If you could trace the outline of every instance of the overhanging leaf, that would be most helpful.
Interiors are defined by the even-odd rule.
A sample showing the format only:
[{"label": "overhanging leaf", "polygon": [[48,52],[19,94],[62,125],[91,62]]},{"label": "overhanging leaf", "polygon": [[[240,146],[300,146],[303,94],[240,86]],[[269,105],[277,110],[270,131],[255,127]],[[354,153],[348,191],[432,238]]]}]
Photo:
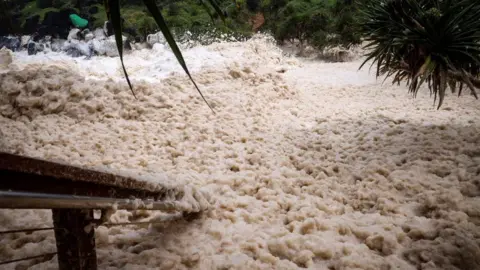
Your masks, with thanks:
[{"label": "overhanging leaf", "polygon": [[215,22],[213,15],[211,13],[209,6],[202,0],[200,1],[204,9],[209,16],[212,22],[212,23],[216,23]]},{"label": "overhanging leaf", "polygon": [[[218,15],[219,15],[223,22],[225,22],[225,17],[222,10],[220,8],[218,4],[215,0],[208,0],[209,2],[215,10]],[[201,0],[202,2],[204,1],[202,0]]]},{"label": "overhanging leaf", "polygon": [[134,97],[137,98],[134,92],[125,67],[123,59],[123,49],[122,28],[122,24],[121,20],[120,11],[119,0],[104,0],[107,16],[111,22],[115,37],[117,47],[124,74],[130,89]]},{"label": "overhanging leaf", "polygon": [[194,80],[193,79],[188,69],[182,54],[175,41],[169,29],[154,0],[143,0],[147,8],[152,15],[164,36],[176,58],[179,63],[201,96],[204,101],[212,111],[212,112],[216,113],[207,101]]}]

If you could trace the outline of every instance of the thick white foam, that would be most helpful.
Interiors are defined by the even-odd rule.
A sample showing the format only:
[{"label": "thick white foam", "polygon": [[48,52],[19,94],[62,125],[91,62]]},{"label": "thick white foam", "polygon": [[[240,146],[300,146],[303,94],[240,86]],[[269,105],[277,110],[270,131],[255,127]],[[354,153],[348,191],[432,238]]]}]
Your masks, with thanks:
[{"label": "thick white foam", "polygon": [[[105,269],[303,269],[480,269],[478,258],[480,233],[478,222],[480,205],[478,183],[480,168],[480,107],[475,99],[467,95],[460,98],[448,95],[442,110],[435,110],[427,89],[423,88],[417,99],[412,99],[403,86],[383,85],[365,70],[357,71],[360,62],[330,64],[287,57],[264,35],[245,42],[221,43],[184,49],[184,54],[195,79],[217,113],[213,114],[203,102],[168,50],[157,46],[156,50],[137,51],[125,57],[139,99],[133,98],[122,77],[117,58],[94,57],[90,60],[74,59],[54,53],[29,57],[17,53],[13,64],[0,75],[0,150],[72,163],[78,165],[148,173],[150,182],[190,183],[216,199],[215,210],[196,221],[182,221],[149,227],[129,226],[97,229],[99,266]],[[1,239],[0,260],[37,255],[39,251],[55,251],[53,232],[34,232]],[[46,211],[20,211],[2,210],[0,214],[0,230],[51,225],[50,213]],[[118,211],[111,216],[111,222],[158,220],[164,217],[163,213]],[[55,259],[36,265],[31,269],[48,269],[57,265]]]}]

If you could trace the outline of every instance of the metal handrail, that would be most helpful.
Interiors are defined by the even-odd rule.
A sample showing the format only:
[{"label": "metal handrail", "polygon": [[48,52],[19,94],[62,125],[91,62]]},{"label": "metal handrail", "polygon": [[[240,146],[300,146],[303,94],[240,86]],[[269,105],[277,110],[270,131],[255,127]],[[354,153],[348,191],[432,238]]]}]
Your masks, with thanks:
[{"label": "metal handrail", "polygon": [[0,208],[19,209],[112,209],[135,210],[152,210],[171,211],[182,210],[178,202],[159,201],[155,201],[151,199],[147,199],[143,200],[139,199],[124,199],[84,196],[55,194],[9,191],[0,191]]}]

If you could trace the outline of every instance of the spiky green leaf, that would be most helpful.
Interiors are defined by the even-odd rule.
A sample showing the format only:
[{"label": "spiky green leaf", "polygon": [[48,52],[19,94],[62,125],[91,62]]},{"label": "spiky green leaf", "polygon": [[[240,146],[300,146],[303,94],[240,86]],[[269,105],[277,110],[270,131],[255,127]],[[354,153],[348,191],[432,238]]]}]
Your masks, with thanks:
[{"label": "spiky green leaf", "polygon": [[144,3],[149,11],[152,15],[164,36],[176,58],[179,63],[182,67],[185,72],[204,101],[213,112],[215,112],[211,106],[205,98],[203,94],[200,90],[190,73],[184,59],[182,54],[173,37],[168,27],[165,22],[165,21],[154,0],[143,0]]},{"label": "spiky green leaf", "polygon": [[134,97],[136,98],[136,96],[126,70],[123,59],[123,48],[122,27],[122,23],[120,13],[120,9],[119,0],[104,0],[107,16],[110,20],[113,29],[117,47],[122,67],[124,74],[130,89]]}]

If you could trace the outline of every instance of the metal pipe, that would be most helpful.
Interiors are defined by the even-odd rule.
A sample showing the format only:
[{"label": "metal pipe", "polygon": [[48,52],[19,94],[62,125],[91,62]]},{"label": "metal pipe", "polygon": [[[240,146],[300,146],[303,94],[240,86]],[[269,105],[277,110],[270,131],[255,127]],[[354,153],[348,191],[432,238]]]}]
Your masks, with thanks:
[{"label": "metal pipe", "polygon": [[146,200],[136,199],[123,199],[99,197],[80,196],[40,193],[26,192],[0,191],[0,208],[19,209],[113,209],[136,210],[154,210],[171,211],[182,210],[176,202],[165,202],[155,201],[151,199]]},{"label": "metal pipe", "polygon": [[58,253],[56,252],[52,252],[54,253],[47,253],[35,256],[31,256],[18,259],[9,260],[0,262],[0,265],[10,264],[11,263],[23,261],[28,260],[41,258],[45,258],[49,256],[53,256],[52,257]]},{"label": "metal pipe", "polygon": [[14,230],[0,231],[0,235],[4,234],[21,233],[30,233],[38,231],[53,230],[58,229],[62,229],[64,228],[59,228],[49,227],[47,228],[40,228],[22,229]]}]

